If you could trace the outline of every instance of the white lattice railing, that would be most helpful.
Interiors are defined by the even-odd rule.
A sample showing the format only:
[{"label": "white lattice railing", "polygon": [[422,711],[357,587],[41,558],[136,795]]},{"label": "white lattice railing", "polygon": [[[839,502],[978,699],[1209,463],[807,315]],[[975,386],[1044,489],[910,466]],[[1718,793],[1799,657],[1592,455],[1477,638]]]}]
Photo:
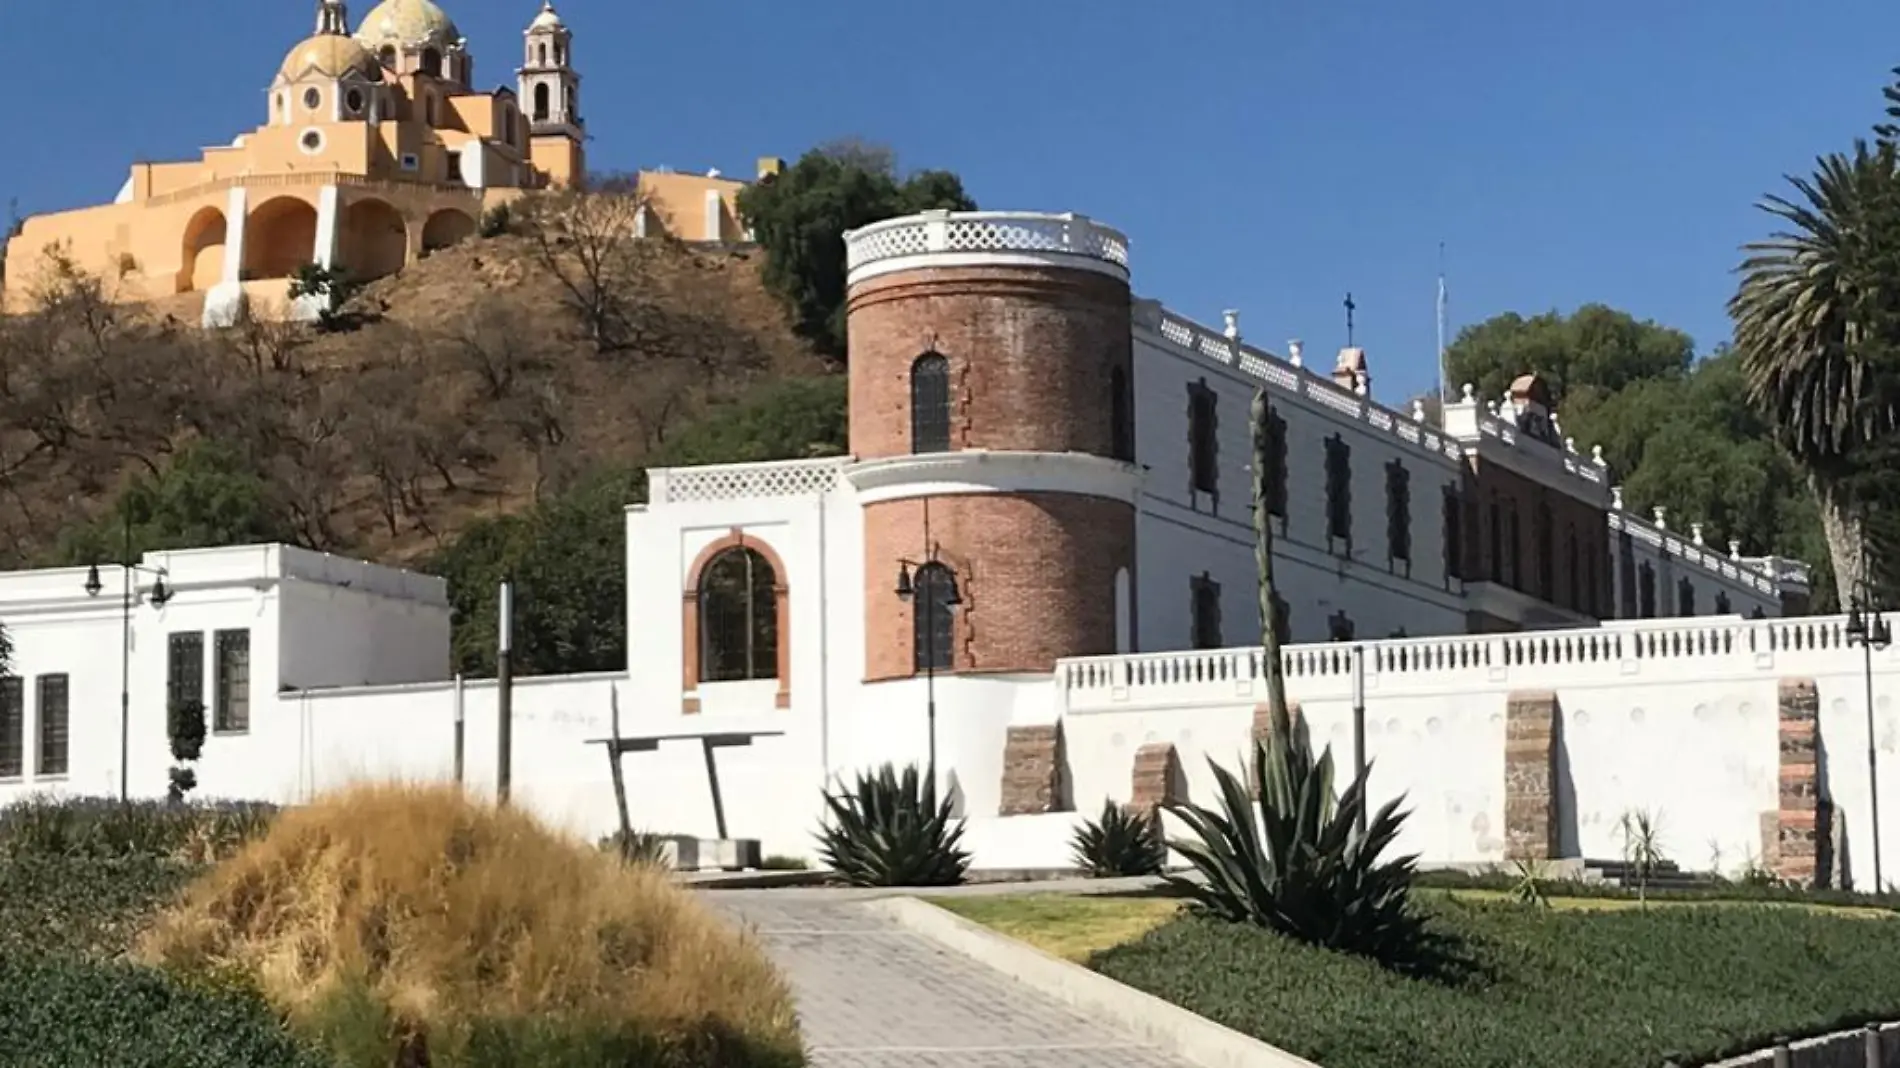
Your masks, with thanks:
[{"label": "white lattice railing", "polygon": [[[1685,680],[1775,672],[1777,657],[1793,654],[1838,653],[1849,649],[1842,616],[1774,620],[1713,622],[1684,619],[1562,631],[1365,641],[1367,677],[1380,677],[1381,692],[1471,688],[1504,680],[1547,687],[1569,675],[1582,676],[1603,672],[1615,679],[1646,666],[1674,667]],[[1066,659],[1058,662],[1055,674],[1067,708],[1081,711],[1254,700],[1264,697],[1263,653],[1257,646],[1227,649]],[[1282,650],[1283,670],[1295,697],[1329,695],[1350,685],[1351,645],[1344,642],[1294,645]],[[1882,653],[1881,671],[1895,658]]]},{"label": "white lattice railing", "polygon": [[653,470],[649,472],[649,497],[657,503],[672,504],[752,498],[784,497],[826,493],[836,486],[841,468],[851,461],[846,457],[757,464],[721,465]]},{"label": "white lattice railing", "polygon": [[937,211],[891,219],[846,233],[848,271],[883,261],[939,253],[1018,253],[1071,255],[1114,266],[1125,272],[1129,262],[1127,238],[1120,232],[1081,215],[1016,212],[959,212]]}]

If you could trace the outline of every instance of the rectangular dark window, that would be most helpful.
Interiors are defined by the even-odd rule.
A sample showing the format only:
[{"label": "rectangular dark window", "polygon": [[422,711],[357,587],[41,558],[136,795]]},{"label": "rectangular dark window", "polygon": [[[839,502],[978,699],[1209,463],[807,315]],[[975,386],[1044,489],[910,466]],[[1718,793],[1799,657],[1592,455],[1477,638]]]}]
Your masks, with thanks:
[{"label": "rectangular dark window", "polygon": [[1536,558],[1534,562],[1538,597],[1548,603],[1554,603],[1556,598],[1555,585],[1556,562],[1554,521],[1551,509],[1547,502],[1540,501],[1535,507],[1533,514],[1533,542]]},{"label": "rectangular dark window", "polygon": [[1110,371],[1111,411],[1111,458],[1132,463],[1135,459],[1135,437],[1132,393],[1127,372],[1118,365]]},{"label": "rectangular dark window", "polygon": [[1696,595],[1694,586],[1690,579],[1685,576],[1678,581],[1678,615],[1682,617],[1692,617],[1696,615]]},{"label": "rectangular dark window", "polygon": [[1618,551],[1619,592],[1620,604],[1614,614],[1619,618],[1634,618],[1638,617],[1637,572],[1632,535],[1626,531],[1619,534]]},{"label": "rectangular dark window", "polygon": [[1718,592],[1716,596],[1714,604],[1715,614],[1720,615],[1727,615],[1732,613],[1732,606],[1729,598],[1725,592]]},{"label": "rectangular dark window", "polygon": [[1517,503],[1514,499],[1509,505],[1506,530],[1509,574],[1509,583],[1512,588],[1522,591],[1525,587],[1521,553],[1522,541],[1522,531]]},{"label": "rectangular dark window", "polygon": [[219,732],[246,732],[250,724],[250,632],[246,629],[216,631],[214,642],[215,649],[213,730]]},{"label": "rectangular dark window", "polygon": [[38,729],[36,774],[40,776],[60,776],[68,774],[70,762],[69,745],[69,679],[65,674],[39,676],[36,681]]},{"label": "rectangular dark window", "polygon": [[941,354],[931,351],[920,356],[913,362],[910,374],[911,447],[914,454],[949,452],[951,441],[951,403],[948,360]]},{"label": "rectangular dark window", "polygon": [[1288,514],[1288,461],[1287,424],[1284,418],[1270,408],[1266,426],[1267,446],[1266,481],[1266,496],[1269,514],[1284,519]]},{"label": "rectangular dark window", "polygon": [[1206,573],[1190,579],[1191,609],[1191,644],[1194,649],[1216,649],[1224,647],[1220,600],[1220,586]]},{"label": "rectangular dark window", "polygon": [[1292,633],[1290,611],[1290,603],[1276,592],[1272,597],[1271,605],[1272,613],[1272,624],[1277,641],[1282,647],[1292,644]]},{"label": "rectangular dark window", "polygon": [[1392,559],[1409,562],[1411,557],[1411,528],[1409,474],[1402,462],[1395,460],[1386,465],[1387,512],[1388,522],[1388,554]]},{"label": "rectangular dark window", "polygon": [[1565,560],[1566,564],[1565,573],[1569,587],[1568,607],[1578,611],[1586,611],[1584,591],[1584,575],[1579,542],[1575,526],[1571,525],[1566,530],[1564,542]]},{"label": "rectangular dark window", "polygon": [[1457,489],[1449,484],[1442,489],[1443,510],[1444,563],[1447,579],[1459,580],[1463,578],[1463,523],[1462,506]]},{"label": "rectangular dark window", "polygon": [[1502,506],[1494,493],[1489,503],[1489,577],[1492,582],[1503,583],[1505,574],[1505,548],[1502,521]]},{"label": "rectangular dark window", "polygon": [[1215,496],[1218,492],[1218,429],[1217,394],[1202,381],[1189,385],[1189,439],[1191,490]]},{"label": "rectangular dark window", "polygon": [[1656,618],[1657,601],[1656,576],[1652,565],[1646,562],[1640,566],[1638,585],[1639,617],[1647,619]]},{"label": "rectangular dark window", "polygon": [[24,680],[16,676],[0,678],[0,779],[18,778],[24,775],[24,733],[25,719]]},{"label": "rectangular dark window", "polygon": [[204,636],[202,632],[176,632],[169,635],[168,654],[167,695],[168,707],[187,701],[203,703],[204,661]]},{"label": "rectangular dark window", "polygon": [[1325,460],[1328,539],[1345,542],[1344,548],[1349,552],[1352,538],[1351,477],[1351,448],[1336,434],[1325,441]]}]

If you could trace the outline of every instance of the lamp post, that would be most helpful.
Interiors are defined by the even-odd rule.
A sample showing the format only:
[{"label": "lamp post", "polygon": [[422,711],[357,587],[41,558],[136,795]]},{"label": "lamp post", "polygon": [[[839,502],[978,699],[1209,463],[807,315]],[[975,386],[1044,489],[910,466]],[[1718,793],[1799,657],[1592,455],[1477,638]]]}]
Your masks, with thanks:
[{"label": "lamp post", "polygon": [[901,601],[920,603],[924,615],[921,623],[924,635],[923,657],[925,669],[929,775],[934,802],[937,786],[937,718],[934,685],[936,649],[935,636],[937,613],[955,607],[960,601],[954,577],[946,575],[937,558],[935,548],[930,546],[925,564],[902,558],[895,593]]},{"label": "lamp post", "polygon": [[[151,574],[156,578],[150,594],[150,600],[154,607],[162,607],[171,599],[172,593],[165,585],[166,569],[145,567],[132,562],[132,519],[129,510],[124,517],[122,548],[121,659],[121,679],[120,694],[121,724],[120,799],[122,803],[129,801],[129,662],[131,646],[131,618],[135,601],[134,578],[139,573]],[[104,589],[99,565],[95,562],[89,566],[84,588],[89,597],[97,597]]]},{"label": "lamp post", "polygon": [[1846,639],[1850,647],[1857,645],[1862,648],[1867,730],[1867,757],[1869,780],[1870,825],[1873,844],[1874,885],[1876,894],[1884,890],[1882,867],[1877,770],[1877,743],[1875,719],[1873,669],[1872,655],[1875,650],[1888,648],[1892,642],[1891,626],[1880,611],[1873,607],[1869,591],[1863,590],[1854,595],[1845,628]]}]

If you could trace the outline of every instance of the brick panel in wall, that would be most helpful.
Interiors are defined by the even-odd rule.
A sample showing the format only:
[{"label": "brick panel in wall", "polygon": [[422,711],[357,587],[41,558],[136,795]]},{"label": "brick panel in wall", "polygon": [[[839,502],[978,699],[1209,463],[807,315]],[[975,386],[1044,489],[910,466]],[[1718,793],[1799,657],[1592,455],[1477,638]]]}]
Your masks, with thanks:
[{"label": "brick panel in wall", "polygon": [[1505,755],[1505,818],[1506,858],[1512,860],[1553,860],[1560,851],[1558,839],[1557,761],[1558,704],[1555,693],[1546,691],[1512,692],[1507,699]]},{"label": "brick panel in wall", "polygon": [[1825,811],[1820,794],[1818,689],[1812,678],[1781,679],[1778,691],[1779,731],[1779,806],[1775,873],[1779,878],[1804,884],[1814,883],[1817,873],[1824,870],[1821,845],[1826,840]]},{"label": "brick panel in wall", "polygon": [[1134,813],[1153,815],[1162,804],[1177,804],[1187,800],[1185,779],[1176,749],[1171,743],[1150,743],[1138,748],[1133,762],[1131,800],[1126,809]]},{"label": "brick panel in wall", "polygon": [[1116,650],[1115,575],[1124,566],[1133,574],[1135,523],[1132,506],[1107,499],[1050,493],[964,495],[873,503],[864,509],[867,682],[914,676],[913,603],[894,596],[901,560],[922,560],[927,554],[924,533],[925,507],[940,560],[955,571],[961,603],[954,611],[953,672],[1049,672],[1061,657],[1113,654]]},{"label": "brick panel in wall", "polygon": [[1087,453],[1108,458],[1113,453],[1111,370],[1118,366],[1132,382],[1132,343],[1129,290],[1124,281],[1087,271],[1001,266],[920,269],[876,277],[851,289],[848,308],[851,453],[863,460],[910,453],[909,372],[914,361],[927,350],[941,353],[950,364],[951,448]]},{"label": "brick panel in wall", "polygon": [[999,816],[1040,814],[1070,810],[1064,791],[1065,764],[1061,726],[1057,724],[1048,726],[1010,727],[1006,736]]}]

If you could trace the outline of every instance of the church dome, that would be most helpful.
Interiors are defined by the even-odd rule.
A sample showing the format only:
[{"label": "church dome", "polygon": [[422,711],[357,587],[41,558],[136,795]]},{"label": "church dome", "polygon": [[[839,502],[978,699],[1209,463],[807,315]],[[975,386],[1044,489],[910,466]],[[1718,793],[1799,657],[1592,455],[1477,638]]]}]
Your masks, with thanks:
[{"label": "church dome", "polygon": [[382,68],[372,53],[355,39],[335,34],[319,34],[299,43],[287,55],[279,71],[280,79],[292,80],[314,73],[322,77],[339,78],[353,71],[371,80],[381,80]]},{"label": "church dome", "polygon": [[460,31],[442,8],[430,0],[384,0],[366,14],[357,32],[357,39],[372,50],[388,45],[407,47],[428,43],[443,47],[454,45],[461,39]]},{"label": "church dome", "polygon": [[530,30],[556,30],[564,28],[564,22],[553,6],[551,0],[544,0],[543,7],[541,11],[530,24]]}]

